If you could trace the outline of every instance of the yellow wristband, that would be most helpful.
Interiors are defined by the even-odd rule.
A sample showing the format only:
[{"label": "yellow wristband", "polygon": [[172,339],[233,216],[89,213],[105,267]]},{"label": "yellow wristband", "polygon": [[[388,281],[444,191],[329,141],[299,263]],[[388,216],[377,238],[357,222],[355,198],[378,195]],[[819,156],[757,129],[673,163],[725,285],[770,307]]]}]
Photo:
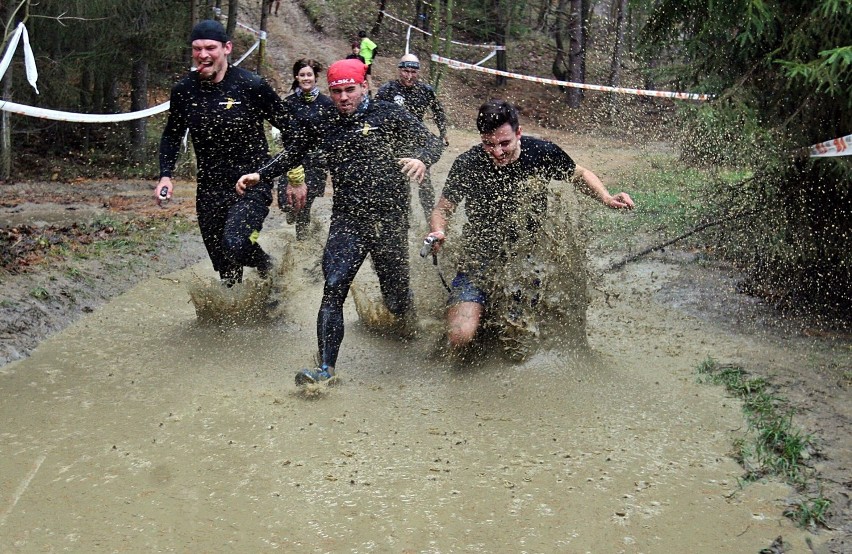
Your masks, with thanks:
[{"label": "yellow wristband", "polygon": [[294,188],[300,187],[305,184],[305,174],[304,167],[300,165],[301,166],[292,169],[287,172],[288,185]]}]

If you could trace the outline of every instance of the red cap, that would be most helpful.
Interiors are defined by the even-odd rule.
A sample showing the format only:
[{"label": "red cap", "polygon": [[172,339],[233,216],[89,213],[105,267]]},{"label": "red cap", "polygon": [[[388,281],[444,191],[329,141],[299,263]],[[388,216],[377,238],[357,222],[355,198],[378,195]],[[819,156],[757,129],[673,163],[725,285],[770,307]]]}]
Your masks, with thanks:
[{"label": "red cap", "polygon": [[364,63],[357,59],[344,59],[334,63],[328,68],[327,73],[328,86],[333,87],[352,84],[362,84],[365,80],[367,67]]}]

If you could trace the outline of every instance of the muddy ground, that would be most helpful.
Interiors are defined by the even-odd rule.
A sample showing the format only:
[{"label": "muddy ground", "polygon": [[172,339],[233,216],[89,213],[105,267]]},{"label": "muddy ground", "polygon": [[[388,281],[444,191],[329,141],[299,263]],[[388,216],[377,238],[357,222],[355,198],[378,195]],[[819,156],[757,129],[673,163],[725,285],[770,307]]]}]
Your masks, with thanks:
[{"label": "muddy ground", "polygon": [[[292,384],[293,370],[310,362],[320,284],[317,266],[323,235],[296,244],[281,214],[272,212],[265,237],[279,258],[289,249],[295,267],[286,279],[285,311],[275,320],[241,330],[218,330],[196,324],[187,284],[211,275],[195,230],[173,236],[164,249],[72,262],[85,279],[69,276],[67,264],[34,265],[19,274],[3,274],[3,360],[32,357],[3,367],[4,450],[8,455],[2,489],[4,544],[13,551],[30,551],[38,544],[66,547],[75,542],[53,535],[70,525],[81,546],[137,550],[141,545],[177,548],[200,524],[166,527],[161,515],[147,514],[156,535],[120,532],[120,540],[97,535],[90,526],[58,519],[54,527],[30,528],[47,507],[21,489],[24,479],[43,465],[30,487],[44,497],[91,493],[88,482],[120,475],[131,504],[164,488],[181,498],[177,504],[160,497],[156,505],[166,512],[187,510],[208,477],[221,480],[222,494],[238,496],[233,507],[252,509],[233,487],[230,463],[256,465],[247,453],[234,458],[211,449],[209,477],[186,475],[201,445],[163,459],[153,450],[137,460],[140,484],[102,458],[115,448],[128,457],[141,456],[137,430],[187,418],[203,424],[190,410],[209,410],[210,429],[243,449],[266,448],[265,463],[312,468],[288,486],[309,487],[301,479],[383,482],[381,494],[417,503],[428,516],[416,524],[430,529],[435,551],[493,551],[497,544],[479,535],[492,524],[509,525],[499,514],[469,516],[478,503],[495,503],[494,487],[474,482],[504,473],[503,485],[522,516],[526,539],[510,548],[555,552],[572,540],[558,524],[543,531],[522,506],[539,501],[539,510],[580,511],[568,500],[587,479],[604,480],[579,498],[602,504],[574,522],[574,545],[589,552],[615,529],[627,529],[606,551],[757,551],[779,535],[799,552],[809,540],[817,552],[843,552],[848,544],[850,429],[848,336],[819,334],[802,322],[783,319],[758,300],[736,293],[737,274],[675,250],[649,257],[615,273],[601,270],[622,253],[590,248],[594,287],[589,317],[590,355],[579,357],[560,345],[542,345],[540,353],[521,365],[497,358],[461,370],[436,356],[441,310],[425,299],[419,307],[426,334],[402,348],[363,329],[350,305],[348,334],[342,351],[343,385],[319,398],[300,398]],[[716,387],[696,384],[695,368],[707,355],[768,377],[798,411],[796,423],[814,435],[818,449],[812,460],[833,503],[829,530],[798,531],[781,514],[798,493],[771,480],[740,489],[736,482],[742,472],[728,455],[744,424],[736,404]],[[25,193],[30,200],[61,200],[62,191],[85,201],[17,203],[2,209],[5,222],[58,222],[132,213],[156,227],[164,214],[191,213],[193,183],[180,183],[176,201],[166,210],[142,209],[152,183],[97,183],[4,185],[4,198]],[[304,550],[342,551],[349,540],[384,551],[428,551],[426,538],[387,513],[387,526],[411,540],[384,536],[375,520],[368,534],[345,525],[326,539],[319,518],[305,514],[292,498],[286,509],[294,517],[308,517],[310,532],[268,536],[268,542]],[[566,145],[581,164],[594,167],[611,183],[626,164],[640,164],[648,149],[529,127]],[[376,465],[394,466],[380,451],[391,452],[396,464],[427,463],[424,477],[446,478],[446,463],[467,464],[446,480],[447,494],[467,495],[461,521],[442,513],[443,496],[427,489],[408,490],[406,471],[375,474]],[[300,445],[301,459],[282,445],[247,445],[261,440],[251,419],[266,420],[292,440],[294,429],[319,432],[321,443]],[[199,510],[210,522],[211,542],[198,543],[216,551],[216,540],[254,549],[244,534],[255,527],[242,517],[230,522],[233,537],[217,528],[215,503]],[[90,468],[62,488],[39,488],[38,481],[67,465]],[[426,298],[441,293],[433,268],[415,261],[415,284]],[[477,138],[471,133],[453,131],[450,152],[434,171],[440,183],[453,156]],[[350,507],[356,518],[378,517],[389,507],[360,493]],[[473,406],[477,420],[514,446],[492,444],[466,421],[463,406]],[[554,451],[579,464],[573,471],[547,461],[543,434],[554,434]],[[423,425],[387,427],[373,420],[395,420],[386,403],[399,414],[426,418]],[[329,456],[326,440],[338,445],[341,460],[325,460],[326,470],[311,466],[309,459]],[[101,444],[106,454],[69,451],[70,441]],[[422,215],[415,209],[411,237],[413,248],[424,227]],[[336,503],[328,495],[343,493],[313,489],[311,502]],[[122,516],[95,512],[113,527],[130,525]],[[176,433],[170,441],[195,441],[201,428]],[[324,224],[331,198],[322,198],[314,210]],[[670,520],[676,511],[696,511],[688,523]],[[280,479],[261,470],[250,470],[255,480]],[[471,534],[479,538],[462,548],[452,541]],[[547,476],[565,484],[552,489],[537,480]],[[317,422],[317,417],[341,422],[341,430]],[[399,452],[391,434],[414,450]],[[663,487],[657,494],[641,498],[645,487]],[[344,425],[352,413],[360,418],[351,430]],[[449,441],[424,444],[420,434]],[[347,446],[378,433],[361,448]],[[499,453],[508,446],[513,453],[505,463]],[[109,506],[116,491],[96,501]],[[623,505],[612,504],[615,491],[621,491]],[[493,530],[494,541],[512,537]],[[264,502],[256,509],[281,510]],[[592,413],[582,407],[595,397]],[[91,418],[114,419],[108,426]]]},{"label": "muddy ground", "polygon": [[[538,355],[519,366],[497,358],[465,371],[432,356],[441,314],[430,303],[421,312],[427,333],[409,345],[370,336],[350,310],[341,366],[347,366],[342,387],[310,399],[294,393],[293,366],[309,363],[319,286],[316,269],[322,238],[296,245],[280,213],[271,214],[265,239],[275,252],[293,251],[294,302],[269,324],[229,332],[197,326],[186,284],[211,272],[196,231],[178,231],[162,246],[63,263],[38,263],[0,274],[0,362],[3,468],[0,484],[0,545],[4,551],[189,549],[250,551],[276,547],[302,551],[493,551],[505,546],[511,551],[757,552],[781,534],[795,552],[846,552],[850,551],[852,430],[850,335],[781,316],[759,300],[737,293],[737,272],[673,248],[613,272],[601,269],[624,254],[589,245],[595,292],[589,314],[589,357],[576,358],[559,345],[544,345]],[[739,469],[728,454],[744,423],[735,403],[714,387],[696,385],[695,366],[709,355],[768,378],[797,411],[795,423],[814,436],[818,448],[811,461],[832,504],[828,528],[799,532],[781,514],[797,492],[772,480],[738,488]],[[176,201],[166,210],[152,209],[148,199],[153,182],[98,182],[2,184],[1,227],[63,225],[101,217],[132,218],[155,227],[176,213],[192,218],[192,183],[180,183]],[[543,129],[525,118],[525,131],[557,141],[581,164],[595,169],[613,189],[625,169],[646,162],[649,153],[668,148],[665,143],[627,144],[623,140]],[[439,184],[452,158],[477,140],[463,125],[471,107],[459,105],[450,146],[435,173]],[[431,268],[419,266],[414,277],[427,291],[439,286]],[[422,215],[414,213],[411,244],[420,236]],[[293,58],[306,41],[295,41],[280,58]],[[328,216],[328,197],[317,204],[318,220]],[[341,39],[325,49],[327,59],[346,44]],[[262,352],[247,354],[257,336]],[[224,509],[233,505],[242,511],[229,517]],[[335,515],[332,525],[322,517],[323,510]]]}]

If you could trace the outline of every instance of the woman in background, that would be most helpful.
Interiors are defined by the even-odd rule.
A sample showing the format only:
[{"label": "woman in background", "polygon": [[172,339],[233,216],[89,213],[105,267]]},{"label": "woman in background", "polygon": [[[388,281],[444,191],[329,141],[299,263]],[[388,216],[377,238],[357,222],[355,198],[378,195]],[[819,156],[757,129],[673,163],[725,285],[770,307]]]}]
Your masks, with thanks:
[{"label": "woman in background", "polygon": [[[319,62],[313,59],[303,58],[296,61],[293,67],[293,75],[294,79],[291,89],[293,93],[286,97],[285,101],[293,108],[293,114],[297,119],[314,118],[321,114],[336,109],[331,99],[320,92],[317,83],[319,75],[323,68]],[[323,196],[326,184],[326,171],[316,153],[310,151],[302,161],[307,189],[306,206],[297,213],[293,213],[283,193],[284,187],[279,183],[279,206],[287,215],[288,224],[295,222],[297,240],[304,240],[309,231],[311,206],[315,198]],[[292,132],[298,133],[300,128],[296,125]],[[282,182],[287,178],[282,177]]]}]

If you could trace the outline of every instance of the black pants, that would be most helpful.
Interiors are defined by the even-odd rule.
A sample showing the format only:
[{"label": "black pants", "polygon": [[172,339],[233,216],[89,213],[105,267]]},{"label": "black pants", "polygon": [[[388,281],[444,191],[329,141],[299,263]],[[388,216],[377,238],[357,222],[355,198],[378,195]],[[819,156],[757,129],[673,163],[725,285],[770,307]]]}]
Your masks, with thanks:
[{"label": "black pants", "polygon": [[324,195],[326,184],[326,179],[327,173],[325,169],[313,167],[305,167],[305,180],[307,188],[307,194],[305,207],[295,216],[297,238],[301,238],[301,235],[306,231],[311,219],[311,208],[315,199]]},{"label": "black pants", "polygon": [[272,198],[272,183],[260,183],[248,189],[244,196],[237,195],[233,187],[237,180],[228,178],[226,183],[222,183],[217,187],[203,185],[200,181],[196,201],[196,209],[201,235],[214,268],[223,280],[238,282],[242,279],[243,267],[257,267],[266,261],[267,255],[257,242],[257,237],[262,229],[263,223],[268,214]]},{"label": "black pants", "polygon": [[376,223],[369,223],[344,216],[332,218],[322,263],[325,280],[323,297],[317,320],[318,347],[322,363],[335,366],[344,333],[343,306],[353,280],[368,254],[371,256],[385,304],[391,313],[400,317],[413,307],[413,295],[411,290],[407,240],[408,226],[408,214],[396,214],[385,219],[372,218]]}]

